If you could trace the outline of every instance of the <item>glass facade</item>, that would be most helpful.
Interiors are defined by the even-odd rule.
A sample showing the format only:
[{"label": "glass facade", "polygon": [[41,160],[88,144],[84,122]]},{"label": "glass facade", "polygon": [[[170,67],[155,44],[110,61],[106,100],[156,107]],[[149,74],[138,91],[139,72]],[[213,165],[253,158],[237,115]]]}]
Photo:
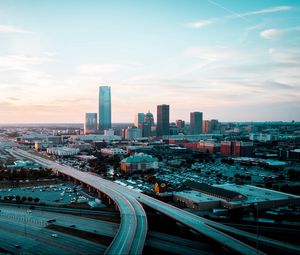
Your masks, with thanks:
[{"label": "glass facade", "polygon": [[102,131],[111,128],[111,88],[108,86],[100,86],[99,89],[99,130]]}]

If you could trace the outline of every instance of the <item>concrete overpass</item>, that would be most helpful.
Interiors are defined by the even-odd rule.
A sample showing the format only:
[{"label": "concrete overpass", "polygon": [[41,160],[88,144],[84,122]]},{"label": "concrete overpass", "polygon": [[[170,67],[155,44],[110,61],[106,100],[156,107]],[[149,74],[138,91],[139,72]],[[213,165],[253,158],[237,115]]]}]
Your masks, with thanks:
[{"label": "concrete overpass", "polygon": [[[221,245],[241,254],[264,254],[252,247],[228,235],[230,233],[247,239],[252,241],[256,241],[257,236],[254,234],[211,221],[175,207],[151,197],[140,193],[94,175],[80,171],[68,166],[63,166],[54,162],[29,153],[19,149],[9,151],[23,157],[29,158],[37,162],[46,167],[51,168],[55,171],[71,177],[96,189],[109,195],[115,201],[119,208],[121,213],[121,223],[120,228],[114,240],[109,248],[108,253],[115,252],[121,254],[120,248],[128,253],[141,254],[147,231],[147,222],[145,213],[138,201],[170,217],[191,229],[208,237],[217,242]],[[300,247],[275,240],[259,236],[259,243],[293,251],[298,253]],[[128,228],[134,231],[134,235],[129,233]],[[121,246],[120,240],[127,243]]]},{"label": "concrete overpass", "polygon": [[19,150],[8,150],[11,154],[15,154],[27,158],[31,159],[46,167],[51,168],[59,173],[60,173],[80,182],[96,190],[97,190],[99,196],[105,195],[109,197],[109,202],[113,201],[116,204],[120,211],[121,221],[119,229],[115,237],[105,253],[106,254],[142,254],[148,228],[146,214],[143,208],[137,200],[130,196],[126,197],[119,192],[103,182],[100,182],[96,176],[76,170],[76,169],[60,165],[54,162],[31,154],[25,151]]}]

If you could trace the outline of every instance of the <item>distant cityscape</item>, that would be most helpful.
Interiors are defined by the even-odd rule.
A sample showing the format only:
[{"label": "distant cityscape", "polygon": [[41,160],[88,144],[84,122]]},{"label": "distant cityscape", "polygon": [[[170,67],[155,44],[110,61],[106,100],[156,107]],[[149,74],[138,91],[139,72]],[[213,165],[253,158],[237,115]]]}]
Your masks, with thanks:
[{"label": "distant cityscape", "polygon": [[287,0],[247,1],[227,0],[177,1],[173,0],[155,1],[40,1],[24,0],[20,1],[0,1],[0,254],[19,255],[274,255],[300,255],[300,18],[300,1]]},{"label": "distant cityscape", "polygon": [[[112,124],[111,91],[110,86],[99,86],[99,111],[84,113],[84,124],[62,124],[4,125],[0,128],[0,198],[3,205],[1,210],[11,215],[17,213],[28,221],[26,214],[10,209],[12,204],[18,204],[25,208],[37,208],[36,215],[45,210],[55,212],[56,208],[74,208],[69,212],[77,214],[75,208],[86,209],[84,215],[89,216],[89,210],[94,210],[106,220],[122,223],[129,214],[118,199],[124,199],[135,208],[141,203],[147,212],[136,211],[132,214],[142,215],[144,222],[151,222],[150,231],[142,230],[143,236],[136,237],[140,243],[138,255],[143,249],[151,254],[158,249],[160,253],[169,249],[159,245],[162,235],[168,235],[168,246],[173,245],[178,234],[184,243],[194,239],[197,245],[186,247],[189,252],[195,250],[203,242],[195,234],[181,235],[175,224],[169,221],[166,228],[161,228],[159,222],[172,218],[174,214],[179,213],[178,219],[185,227],[187,223],[184,211],[195,215],[194,233],[201,233],[206,231],[198,222],[212,220],[218,229],[222,231],[235,233],[239,229],[246,230],[238,237],[250,239],[241,247],[223,244],[205,247],[206,252],[227,254],[222,245],[226,246],[229,252],[243,250],[254,242],[262,252],[271,250],[273,255],[283,252],[291,252],[297,254],[299,235],[289,224],[299,224],[300,208],[300,122],[264,122],[234,123],[203,119],[203,112],[190,112],[189,124],[179,118],[175,123],[170,122],[170,105],[163,104],[157,106],[156,122],[152,113],[133,113],[133,123]],[[54,228],[53,238],[61,238],[61,227],[66,226],[65,219],[54,224],[48,221],[58,217],[50,214],[46,218],[40,219],[39,224]],[[83,231],[83,224],[90,224],[84,216],[79,224],[75,218],[69,228],[63,230],[69,234],[70,242],[74,241],[70,229],[75,227]],[[115,248],[120,237],[116,234],[109,247],[106,242],[99,237],[106,248],[99,253]],[[144,234],[156,232],[153,242],[144,247],[144,241],[152,239]],[[158,219],[150,212],[154,209],[164,214],[163,219]],[[84,230],[84,236],[90,241],[89,230]],[[120,190],[123,195],[116,195],[109,190]],[[174,205],[181,212],[170,210],[169,205]],[[155,200],[156,206],[151,208],[150,198]],[[286,238],[289,232],[293,232],[293,238]],[[281,231],[275,234],[272,229],[276,227]],[[275,238],[265,242],[264,236]],[[107,210],[111,211],[106,217],[102,215]],[[214,238],[215,233],[211,233],[207,239]],[[186,246],[177,244],[179,250]],[[258,251],[257,246],[253,246],[252,250]],[[121,216],[121,222],[118,219],[119,212]],[[113,236],[112,232],[104,235]]]}]

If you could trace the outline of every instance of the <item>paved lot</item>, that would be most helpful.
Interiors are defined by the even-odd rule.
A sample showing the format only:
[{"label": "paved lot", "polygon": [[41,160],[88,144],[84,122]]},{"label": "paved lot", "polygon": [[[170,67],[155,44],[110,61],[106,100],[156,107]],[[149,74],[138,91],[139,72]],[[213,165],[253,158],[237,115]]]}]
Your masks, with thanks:
[{"label": "paved lot", "polygon": [[47,204],[69,204],[73,201],[75,201],[77,195],[78,202],[87,202],[94,199],[90,197],[81,190],[74,191],[75,186],[71,184],[61,184],[59,185],[55,185],[36,187],[8,188],[10,189],[0,189],[0,195],[3,199],[4,196],[19,196],[24,197],[40,198],[39,203],[43,202]]}]

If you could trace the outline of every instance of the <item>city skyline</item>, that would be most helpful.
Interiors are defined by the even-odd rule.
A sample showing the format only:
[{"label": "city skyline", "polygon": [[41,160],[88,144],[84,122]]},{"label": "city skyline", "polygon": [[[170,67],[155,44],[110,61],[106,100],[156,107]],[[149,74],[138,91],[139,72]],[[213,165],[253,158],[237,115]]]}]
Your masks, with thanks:
[{"label": "city skyline", "polygon": [[0,123],[82,123],[83,112],[96,112],[98,101],[97,87],[101,84],[108,84],[112,90],[112,123],[132,122],[133,113],[151,111],[156,117],[156,106],[162,104],[171,105],[170,122],[179,119],[189,121],[189,112],[200,111],[204,113],[204,119],[217,119],[221,121],[299,121],[300,103],[300,78],[297,72],[300,64],[300,54],[299,41],[300,21],[299,17],[300,3],[286,0],[276,1],[253,1],[245,3],[238,1],[190,1],[186,3],[179,1],[154,1],[148,2],[128,1],[132,4],[98,1],[79,2],[55,1],[35,2],[27,0],[20,2],[0,2]]}]

